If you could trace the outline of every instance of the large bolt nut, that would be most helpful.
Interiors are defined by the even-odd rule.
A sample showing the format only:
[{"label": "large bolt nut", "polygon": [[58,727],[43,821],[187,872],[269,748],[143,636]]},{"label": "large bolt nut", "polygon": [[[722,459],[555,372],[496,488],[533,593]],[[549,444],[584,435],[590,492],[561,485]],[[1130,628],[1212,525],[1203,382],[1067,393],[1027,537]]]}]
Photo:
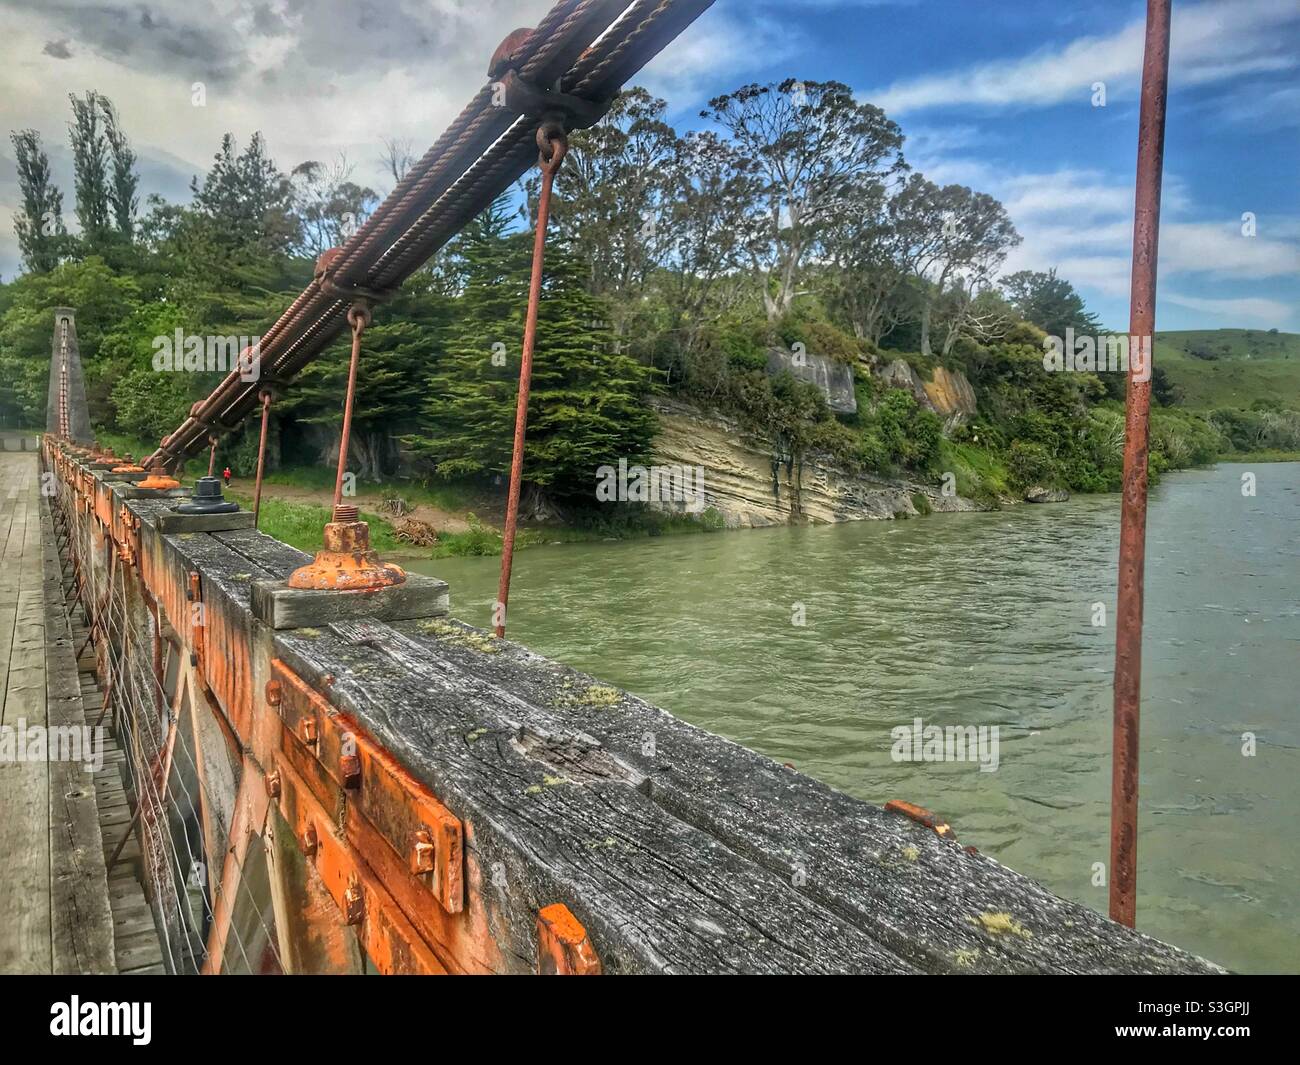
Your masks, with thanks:
[{"label": "large bolt nut", "polygon": [[274,679],[267,682],[265,689],[265,696],[268,704],[274,707],[278,707],[282,701],[282,686],[280,681]]},{"label": "large bolt nut", "polygon": [[268,796],[274,799],[279,797],[281,793],[281,779],[278,771],[274,771],[266,776],[266,787]]}]

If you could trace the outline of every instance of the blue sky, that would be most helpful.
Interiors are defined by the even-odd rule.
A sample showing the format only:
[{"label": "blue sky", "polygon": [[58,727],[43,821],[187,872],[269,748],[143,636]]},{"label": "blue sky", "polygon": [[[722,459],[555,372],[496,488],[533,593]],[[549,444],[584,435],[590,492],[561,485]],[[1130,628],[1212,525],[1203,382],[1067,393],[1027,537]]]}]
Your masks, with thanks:
[{"label": "blue sky", "polygon": [[[798,78],[843,81],[902,125],[908,162],[936,181],[966,184],[1001,198],[1025,239],[1006,268],[1060,268],[1111,328],[1127,326],[1129,267],[1144,3],[1109,0],[1082,3],[870,0],[720,0],[686,38],[647,72],[649,85],[672,103],[748,80]],[[1174,1],[1157,327],[1167,329],[1243,326],[1300,330],[1300,6],[1295,0],[1234,0],[1228,3]],[[1242,213],[1255,213],[1256,237],[1242,235]],[[1093,85],[1105,82],[1106,106],[1093,106]],[[684,106],[676,117],[685,125],[696,121]]]},{"label": "blue sky", "polygon": [[[794,78],[843,81],[902,125],[908,162],[935,181],[963,183],[1001,198],[1024,238],[1006,269],[1059,267],[1112,328],[1126,326],[1143,3],[1126,0],[930,0],[720,0],[638,79],[669,102],[675,125],[688,129],[709,97],[748,82]],[[190,176],[206,169],[224,131],[242,141],[260,128],[281,168],[345,153],[360,179],[387,191],[378,161],[380,137],[404,137],[422,153],[482,81],[486,57],[511,28],[535,24],[550,0],[252,0],[156,0],[0,0],[7,33],[0,42],[0,127],[42,131],[71,214],[71,168],[66,147],[67,93],[96,88],[113,98],[141,156],[144,190],[183,200]],[[1296,0],[1175,0],[1157,326],[1165,329],[1240,326],[1300,331],[1300,4]],[[7,216],[17,201],[7,140],[0,144],[0,276],[12,276],[18,261]],[[207,87],[205,107],[193,107],[190,86],[201,79]],[[1257,236],[1242,236],[1242,213],[1254,212]],[[1092,106],[1093,85],[1106,85],[1106,107]]]}]

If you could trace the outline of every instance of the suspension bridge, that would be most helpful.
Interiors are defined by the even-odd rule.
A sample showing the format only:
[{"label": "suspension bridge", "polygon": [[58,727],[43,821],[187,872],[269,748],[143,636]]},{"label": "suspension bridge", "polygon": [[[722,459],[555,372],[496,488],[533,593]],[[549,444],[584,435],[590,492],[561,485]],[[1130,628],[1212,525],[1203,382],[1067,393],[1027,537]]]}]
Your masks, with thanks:
[{"label": "suspension bridge", "polygon": [[[49,421],[40,441],[1,451],[0,724],[83,740],[91,757],[0,762],[0,849],[12,873],[0,903],[0,972],[571,974],[679,972],[1032,973],[1212,973],[1219,967],[1132,930],[1133,837],[1117,800],[1117,869],[1125,870],[1116,921],[1060,897],[959,841],[939,816],[901,799],[880,807],[855,799],[504,638],[532,340],[541,285],[550,179],[563,160],[569,131],[597,121],[623,83],[709,6],[708,0],[561,0],[536,28],[510,34],[490,61],[487,84],[351,240],[321,257],[313,280],[232,374],[140,465],[95,447],[85,403],[73,308],[54,310]],[[447,584],[383,563],[369,547],[367,526],[341,497],[352,405],[367,326],[387,295],[535,162],[542,175],[496,633],[453,621]],[[322,551],[311,557],[257,530],[268,411],[302,368],[347,328],[353,337],[335,500]],[[255,510],[224,502],[212,470],[188,489],[176,479],[185,462],[257,412],[263,417]],[[1117,728],[1117,795],[1136,802],[1136,751],[1122,751]],[[1117,683],[1117,723],[1136,727],[1136,677],[1131,691]],[[1145,501],[1145,480],[1126,496],[1126,530]],[[1161,27],[1147,53],[1159,81]]]}]

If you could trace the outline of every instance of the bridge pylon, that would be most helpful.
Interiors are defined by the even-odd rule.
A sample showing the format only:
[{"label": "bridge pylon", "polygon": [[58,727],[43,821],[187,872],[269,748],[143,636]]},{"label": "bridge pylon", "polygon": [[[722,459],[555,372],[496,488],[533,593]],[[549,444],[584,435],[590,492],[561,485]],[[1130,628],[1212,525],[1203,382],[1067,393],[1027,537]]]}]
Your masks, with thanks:
[{"label": "bridge pylon", "polygon": [[75,308],[59,307],[54,309],[52,352],[47,403],[46,431],[82,446],[93,445],[94,439],[86,396],[84,374],[80,356],[75,323]]}]

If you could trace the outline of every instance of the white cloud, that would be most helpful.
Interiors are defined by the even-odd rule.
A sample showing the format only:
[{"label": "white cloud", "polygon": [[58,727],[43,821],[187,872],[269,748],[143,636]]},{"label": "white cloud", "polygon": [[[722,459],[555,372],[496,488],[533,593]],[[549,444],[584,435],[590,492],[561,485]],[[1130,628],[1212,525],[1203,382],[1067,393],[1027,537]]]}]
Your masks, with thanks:
[{"label": "white cloud", "polygon": [[786,17],[778,19],[746,10],[739,19],[726,8],[715,6],[704,13],[688,32],[669,44],[662,53],[649,63],[635,81],[653,94],[669,101],[674,111],[697,109],[716,93],[718,84],[741,83],[749,71],[786,59],[804,44],[802,32]]},{"label": "white cloud", "polygon": [[[1139,19],[1108,35],[1081,37],[1058,49],[1043,49],[1022,58],[981,63],[947,74],[925,76],[899,82],[863,95],[892,115],[943,105],[1017,106],[1042,107],[1073,99],[1088,106],[1094,81],[1106,82],[1108,101],[1136,94],[1142,64],[1144,21]],[[1213,0],[1193,6],[1175,5],[1171,33],[1171,82],[1175,87],[1223,80],[1247,73],[1291,69],[1297,64],[1293,37],[1284,30],[1300,21],[1300,6],[1293,0]]]},{"label": "white cloud", "polygon": [[1295,308],[1283,302],[1266,298],[1198,298],[1171,292],[1161,294],[1160,299],[1182,307],[1235,323],[1245,320],[1256,322],[1265,327],[1282,329],[1292,325]]}]

